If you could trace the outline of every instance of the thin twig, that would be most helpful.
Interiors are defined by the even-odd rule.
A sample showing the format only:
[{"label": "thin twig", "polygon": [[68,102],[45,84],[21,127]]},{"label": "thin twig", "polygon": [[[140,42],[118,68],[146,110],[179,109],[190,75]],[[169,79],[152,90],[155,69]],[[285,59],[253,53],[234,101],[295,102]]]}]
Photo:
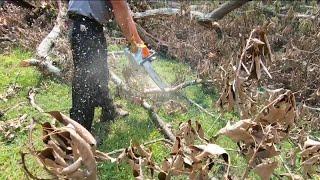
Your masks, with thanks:
[{"label": "thin twig", "polygon": [[263,143],[264,143],[266,139],[268,134],[269,134],[271,128],[268,128],[268,130],[265,134],[264,132],[264,135],[261,141],[257,147],[258,148],[255,148],[254,152],[248,163],[248,165],[241,179],[243,180],[248,176],[250,169],[251,168],[256,157],[259,149]]},{"label": "thin twig", "polygon": [[286,164],[280,154],[279,158],[280,160],[283,164],[283,165],[288,172],[291,177],[292,180],[294,180],[295,179],[293,174],[292,173],[290,169]]},{"label": "thin twig", "polygon": [[174,92],[180,90],[189,86],[200,84],[211,83],[214,81],[210,80],[197,79],[195,80],[187,81],[182,83],[178,85],[177,86],[164,88],[164,90],[162,90],[158,88],[145,89],[144,92],[145,93],[157,93],[170,92]]},{"label": "thin twig", "polygon": [[183,97],[191,104],[197,107],[199,107],[197,108],[210,116],[214,118],[219,119],[219,116],[218,118],[213,114],[204,108],[203,107],[192,100],[188,98],[185,96]]},{"label": "thin twig", "polygon": [[240,58],[238,62],[237,63],[237,69],[235,78],[233,86],[234,86],[235,94],[235,101],[237,109],[239,114],[241,114],[241,109],[239,103],[240,99],[238,90],[239,90],[240,87],[239,86],[240,71],[242,66],[242,63],[245,57],[246,51],[247,51],[251,41],[253,35],[257,30],[258,29],[253,29],[250,34],[249,38],[247,40],[245,47],[244,47]]},{"label": "thin twig", "polygon": [[318,111],[320,112],[320,108],[312,107],[308,106],[304,104],[303,107],[307,108],[311,110]]},{"label": "thin twig", "polygon": [[21,105],[25,104],[27,102],[20,102],[15,105],[11,107],[9,107],[1,112],[5,113],[3,114],[5,114],[14,109],[15,109]]},{"label": "thin twig", "polygon": [[31,105],[33,107],[41,113],[45,112],[44,111],[42,108],[35,103],[35,97],[36,93],[35,89],[31,88],[28,92],[28,98]]},{"label": "thin twig", "polygon": [[25,156],[29,153],[26,153],[20,152],[22,164],[22,166],[25,172],[30,178],[38,180],[48,180],[57,179],[55,178],[48,179],[44,178],[39,178],[32,174],[28,169],[26,165]]}]

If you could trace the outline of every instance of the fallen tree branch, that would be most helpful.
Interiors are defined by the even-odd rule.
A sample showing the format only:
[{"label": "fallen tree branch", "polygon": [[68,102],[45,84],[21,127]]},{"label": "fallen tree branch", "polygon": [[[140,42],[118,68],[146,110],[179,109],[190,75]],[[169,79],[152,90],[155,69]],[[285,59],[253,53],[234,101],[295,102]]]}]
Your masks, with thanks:
[{"label": "fallen tree branch", "polygon": [[52,75],[60,77],[61,76],[61,72],[59,68],[54,68],[53,62],[52,59],[49,54],[53,46],[56,39],[60,36],[61,32],[61,30],[65,21],[67,12],[67,6],[65,2],[60,0],[57,1],[59,9],[59,10],[55,25],[51,31],[42,41],[37,48],[36,54],[36,58],[33,58],[28,60],[22,61],[22,66],[34,66],[39,67],[40,70],[46,75]]},{"label": "fallen tree branch", "polygon": [[[201,12],[195,11],[190,11],[190,13],[191,17],[195,17],[198,21],[207,23],[209,22],[213,22],[221,19],[227,14],[235,9],[240,7],[249,1],[250,0],[232,0],[234,1],[230,1],[223,4],[212,12],[206,14]],[[178,8],[161,8],[157,9],[147,10],[144,12],[139,12],[133,13],[133,17],[136,19],[150,17],[159,16],[163,16],[163,15],[167,16],[171,16],[176,15],[182,11]]]},{"label": "fallen tree branch", "polygon": [[46,59],[48,56],[50,50],[52,49],[54,42],[59,36],[61,32],[62,27],[64,23],[64,19],[66,18],[67,10],[65,3],[64,3],[60,0],[57,1],[59,9],[59,10],[55,25],[51,31],[42,41],[37,48],[37,56],[41,57]]},{"label": "fallen tree branch", "polygon": [[[145,101],[141,101],[141,106],[148,110],[154,123],[158,126],[166,137],[173,142],[177,139],[176,138],[172,132],[168,127],[166,124],[160,117],[153,109],[152,106]],[[115,83],[116,85],[129,94],[131,94],[128,87],[126,85],[116,74],[111,71],[110,72],[110,77],[111,81]]]},{"label": "fallen tree branch", "polygon": [[198,21],[206,22],[210,22],[216,21],[221,19],[230,12],[237,8],[238,8],[247,3],[250,0],[231,0],[233,1],[226,2],[220,6],[220,7],[198,19]]},{"label": "fallen tree branch", "polygon": [[172,87],[164,88],[164,90],[159,89],[159,88],[146,89],[145,88],[144,93],[155,93],[170,92],[174,92],[180,90],[189,86],[200,84],[210,83],[214,83],[212,82],[214,81],[210,80],[197,79],[195,80],[187,81],[180,84],[176,86]]},{"label": "fallen tree branch", "polygon": [[320,112],[320,108],[307,106],[308,105],[303,104],[303,107],[311,110]]},{"label": "fallen tree branch", "polygon": [[20,66],[25,67],[31,66],[35,66],[38,67],[43,74],[47,75],[49,74],[56,77],[61,78],[61,71],[58,67],[54,66],[52,62],[50,61],[45,61],[32,58],[27,60],[21,61]]},{"label": "fallen tree branch", "polygon": [[38,111],[41,113],[45,112],[44,111],[42,108],[35,103],[35,98],[36,92],[32,87],[28,92],[28,98],[29,102],[31,105],[33,107]]},{"label": "fallen tree branch", "polygon": [[133,18],[137,19],[142,18],[156,16],[163,15],[161,16],[166,15],[170,16],[175,15],[179,13],[180,9],[174,8],[158,8],[160,9],[155,9],[147,10],[143,12],[139,12],[133,13]]},{"label": "fallen tree branch", "polygon": [[[273,11],[267,8],[263,8],[262,11],[263,13],[268,15],[271,16],[276,16],[280,18],[286,18],[289,16],[286,14],[280,14]],[[315,15],[310,15],[298,13],[294,13],[294,18],[303,19],[309,19],[314,20],[318,17]]]},{"label": "fallen tree branch", "polygon": [[171,130],[167,125],[154,110],[152,106],[145,101],[143,101],[142,106],[147,110],[148,110],[151,115],[152,118],[157,125],[161,130],[165,136],[173,142],[177,139],[176,138],[174,134],[173,134]]}]

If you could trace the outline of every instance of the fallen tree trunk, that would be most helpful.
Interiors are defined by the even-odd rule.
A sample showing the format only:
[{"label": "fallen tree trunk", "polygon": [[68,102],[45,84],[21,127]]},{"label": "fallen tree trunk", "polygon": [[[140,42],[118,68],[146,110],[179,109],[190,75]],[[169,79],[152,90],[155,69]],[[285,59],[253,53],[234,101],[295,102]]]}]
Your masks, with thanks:
[{"label": "fallen tree trunk", "polygon": [[[272,10],[267,8],[263,8],[262,11],[264,13],[269,16],[276,16],[280,18],[287,18],[288,16],[288,14],[283,14],[277,13]],[[319,16],[313,15],[303,14],[299,13],[295,13],[293,14],[294,18],[303,19],[307,19],[314,20]]]},{"label": "fallen tree trunk", "polygon": [[223,4],[218,8],[213,11],[209,13],[204,15],[205,16],[197,20],[201,21],[216,21],[221,19],[227,14],[235,9],[240,7],[249,1],[250,0],[232,0],[234,1],[230,1]]},{"label": "fallen tree trunk", "polygon": [[[201,12],[195,11],[190,11],[191,18],[192,17],[196,17],[197,20],[203,22],[213,22],[221,19],[227,14],[235,9],[240,7],[249,1],[250,0],[233,0],[235,1],[230,1],[223,4],[218,8],[211,12],[206,14]],[[158,16],[168,16],[177,15],[177,14],[182,11],[178,8],[161,8],[157,9],[147,10],[144,12],[138,12],[132,14],[135,19],[144,18]]]}]

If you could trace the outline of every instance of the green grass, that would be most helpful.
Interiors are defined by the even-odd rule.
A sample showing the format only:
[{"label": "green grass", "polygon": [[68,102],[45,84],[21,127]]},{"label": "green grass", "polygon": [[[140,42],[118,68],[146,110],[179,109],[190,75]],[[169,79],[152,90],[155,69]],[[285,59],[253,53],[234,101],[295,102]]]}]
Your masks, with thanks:
[{"label": "green grass", "polygon": [[[28,114],[28,122],[33,117],[40,122],[51,120],[46,114],[42,114],[38,112],[28,104],[27,95],[28,90],[33,87],[37,89],[36,102],[46,111],[57,110],[67,114],[71,105],[71,90],[70,86],[42,77],[36,69],[19,67],[20,61],[31,57],[33,54],[19,50],[15,50],[9,55],[0,55],[0,93],[4,93],[10,84],[15,83],[21,87],[21,90],[15,97],[11,98],[6,102],[0,101],[0,110],[4,110],[22,102],[26,103],[10,111],[0,118],[0,121],[6,121],[18,117],[23,114]],[[129,146],[131,140],[140,142],[144,142],[163,137],[152,122],[147,113],[144,109],[123,99],[116,97],[115,102],[121,105],[131,113],[128,117],[116,120],[112,125],[109,133],[100,149],[106,152]],[[187,106],[188,111],[184,113],[176,113],[169,115],[163,107],[158,107],[158,112],[161,117],[175,128],[181,123],[190,119],[199,121],[202,125],[206,133],[207,137],[211,137],[230,120],[237,120],[238,118],[231,113],[227,113],[221,116],[213,107],[212,104],[217,98],[217,93],[214,91],[208,91],[199,85],[186,88],[182,93],[214,114],[214,118],[202,112],[196,107],[192,106],[185,101],[181,100],[181,103]],[[3,135],[0,135],[0,179],[24,179],[25,175],[21,167],[20,151],[25,151],[28,140],[27,132],[22,129],[16,132],[16,136],[13,141],[9,142],[4,139]],[[170,84],[178,84],[180,79],[189,80],[196,78],[195,73],[190,69],[188,65],[179,63],[173,60],[161,58],[153,63],[157,71],[166,82]],[[130,167],[124,163],[119,165],[108,163],[99,163],[98,168],[100,179],[133,179],[132,173]],[[232,163],[231,174],[236,175],[241,175],[247,164],[245,159],[239,154],[233,151],[229,151]],[[151,145],[155,161],[161,164],[161,160],[169,154],[168,148],[160,143]],[[230,139],[226,137],[220,137],[214,142],[225,148],[237,150],[237,145]],[[45,174],[39,167],[35,161],[28,160],[29,167],[35,174],[43,176]],[[117,63],[117,67],[115,70],[118,74],[126,64],[125,59],[121,58]],[[33,139],[38,140],[41,136],[40,127],[38,126]],[[96,110],[95,122],[98,122],[100,110]],[[285,144],[285,149],[292,148],[290,144]],[[110,87],[113,94],[115,90],[112,83]],[[214,173],[219,171],[219,165],[214,169]],[[41,147],[40,141],[37,141],[36,146]],[[251,173],[250,178],[255,179],[255,175]],[[282,168],[276,171],[278,172],[286,171]],[[120,50],[116,47],[112,47],[112,50]],[[99,124],[93,124],[96,129]]]}]

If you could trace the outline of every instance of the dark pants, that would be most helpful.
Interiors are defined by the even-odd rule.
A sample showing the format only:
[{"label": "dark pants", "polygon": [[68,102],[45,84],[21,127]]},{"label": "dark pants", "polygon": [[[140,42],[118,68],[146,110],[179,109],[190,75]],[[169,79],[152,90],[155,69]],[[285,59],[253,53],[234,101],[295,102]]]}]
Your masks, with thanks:
[{"label": "dark pants", "polygon": [[108,86],[108,82],[109,76],[107,60],[107,46],[103,31],[103,26],[94,20],[81,16],[72,16],[73,24],[71,35],[71,43],[74,67],[74,75],[72,83],[72,107],[70,111],[70,117],[83,125],[86,129],[91,130],[92,123],[94,116],[94,109],[99,106],[102,107],[102,121],[113,120],[115,116],[115,108],[113,104],[113,101],[109,93]]}]

